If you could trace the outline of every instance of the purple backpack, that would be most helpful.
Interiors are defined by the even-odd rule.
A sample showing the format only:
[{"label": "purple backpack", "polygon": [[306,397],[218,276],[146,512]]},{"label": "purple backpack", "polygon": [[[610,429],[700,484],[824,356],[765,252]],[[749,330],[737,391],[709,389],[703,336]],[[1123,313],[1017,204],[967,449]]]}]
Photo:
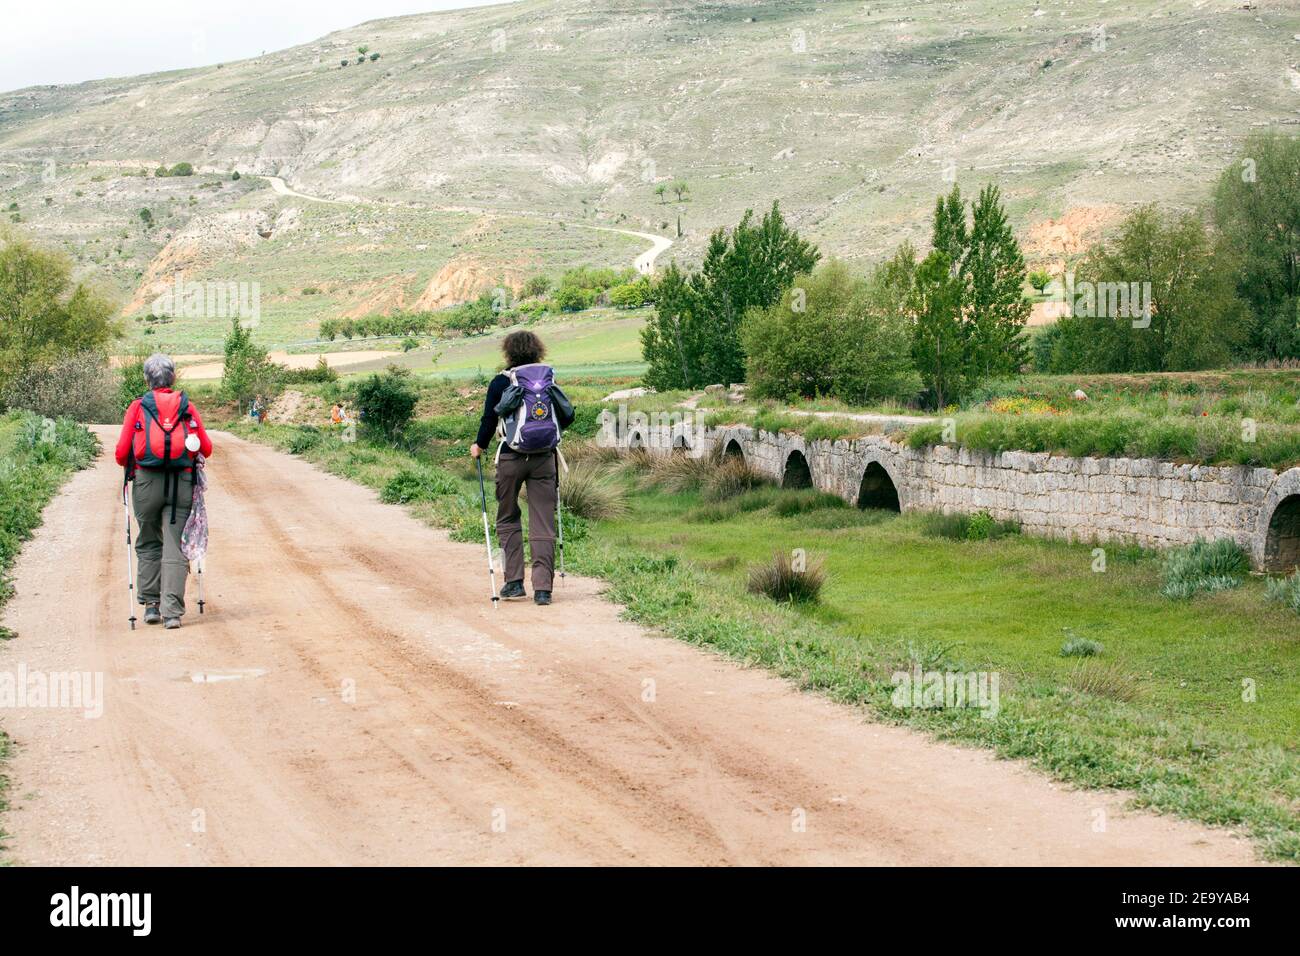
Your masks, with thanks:
[{"label": "purple backpack", "polygon": [[502,442],[516,452],[533,453],[555,449],[560,442],[561,429],[556,410],[558,388],[554,385],[554,370],[548,365],[537,363],[506,370],[511,382],[495,410],[499,417]]}]

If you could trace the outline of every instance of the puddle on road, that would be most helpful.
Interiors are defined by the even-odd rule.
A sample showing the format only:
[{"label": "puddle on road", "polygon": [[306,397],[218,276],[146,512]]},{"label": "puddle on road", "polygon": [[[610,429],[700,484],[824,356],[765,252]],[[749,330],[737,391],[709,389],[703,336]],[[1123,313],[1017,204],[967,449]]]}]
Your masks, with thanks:
[{"label": "puddle on road", "polygon": [[213,683],[262,677],[268,672],[262,669],[232,669],[230,670],[218,670],[198,672],[191,672],[187,676],[192,683]]}]

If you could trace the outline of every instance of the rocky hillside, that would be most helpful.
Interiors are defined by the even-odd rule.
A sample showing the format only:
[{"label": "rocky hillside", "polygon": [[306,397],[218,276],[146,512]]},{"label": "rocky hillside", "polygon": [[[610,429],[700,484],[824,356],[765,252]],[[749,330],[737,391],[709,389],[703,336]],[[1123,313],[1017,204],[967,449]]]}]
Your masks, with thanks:
[{"label": "rocky hillside", "polygon": [[[300,47],[217,67],[0,94],[0,204],[40,238],[61,243],[135,308],[149,297],[150,283],[169,273],[260,279],[266,311],[285,318],[285,335],[307,332],[318,316],[402,303],[450,301],[480,285],[581,261],[630,264],[646,241],[580,227],[602,225],[672,237],[684,233],[665,257],[695,255],[708,231],[778,197],[795,220],[829,252],[865,263],[906,237],[921,238],[932,198],[954,179],[972,190],[988,179],[1001,184],[1032,255],[1048,260],[1069,253],[1131,204],[1156,199],[1185,206],[1199,203],[1248,130],[1300,123],[1300,6],[1290,0],[963,0],[959,2],[737,2],[733,0],[527,0],[515,4],[370,22]],[[192,162],[197,176],[155,179],[156,165]],[[680,179],[690,185],[684,201],[654,189]],[[445,288],[431,285],[451,265]]]}]

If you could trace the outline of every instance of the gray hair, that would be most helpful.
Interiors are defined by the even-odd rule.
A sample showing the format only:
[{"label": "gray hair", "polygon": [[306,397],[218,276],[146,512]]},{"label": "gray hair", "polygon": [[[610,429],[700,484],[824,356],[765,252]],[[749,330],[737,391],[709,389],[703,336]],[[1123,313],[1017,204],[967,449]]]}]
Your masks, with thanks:
[{"label": "gray hair", "polygon": [[143,362],[143,372],[150,389],[154,389],[173,386],[175,379],[175,366],[173,360],[168,356],[161,353],[154,353]]}]

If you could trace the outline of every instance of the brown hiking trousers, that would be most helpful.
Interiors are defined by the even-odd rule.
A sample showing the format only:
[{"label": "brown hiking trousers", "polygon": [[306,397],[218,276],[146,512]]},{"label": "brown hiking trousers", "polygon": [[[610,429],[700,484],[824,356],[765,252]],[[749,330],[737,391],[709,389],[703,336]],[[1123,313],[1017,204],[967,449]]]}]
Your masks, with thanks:
[{"label": "brown hiking trousers", "polygon": [[526,487],[529,516],[529,546],[532,560],[531,581],[534,592],[552,590],[556,531],[557,489],[556,455],[554,451],[525,454],[502,448],[496,470],[495,490],[498,507],[496,530],[499,543],[503,551],[506,581],[523,581],[524,563],[521,510],[517,501],[521,490]]}]

